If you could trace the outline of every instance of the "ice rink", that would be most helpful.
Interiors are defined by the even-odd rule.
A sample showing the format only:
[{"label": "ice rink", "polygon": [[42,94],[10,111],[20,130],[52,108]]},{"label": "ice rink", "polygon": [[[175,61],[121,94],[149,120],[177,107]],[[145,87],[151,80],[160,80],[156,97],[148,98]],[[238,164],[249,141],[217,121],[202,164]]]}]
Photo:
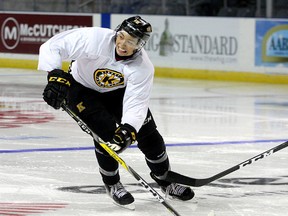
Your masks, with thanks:
[{"label": "ice rink", "polygon": [[[0,215],[19,216],[27,215],[60,216],[168,216],[172,214],[148,192],[124,169],[120,167],[122,182],[135,198],[135,212],[116,207],[105,193],[100,176],[93,149],[93,143],[90,136],[81,131],[73,119],[63,111],[50,108],[42,99],[42,92],[46,82],[46,73],[36,71],[1,68],[0,73]],[[156,78],[153,90],[150,108],[167,145],[167,149],[170,159],[172,170],[197,178],[205,178],[210,177],[288,140],[288,86],[282,85],[194,80],[187,81]],[[288,216],[288,147],[264,159],[247,166],[207,185],[193,188],[196,195],[193,200],[185,202],[166,200],[183,216]],[[161,193],[150,177],[143,156],[136,147],[132,146],[120,156],[150,184]]]}]

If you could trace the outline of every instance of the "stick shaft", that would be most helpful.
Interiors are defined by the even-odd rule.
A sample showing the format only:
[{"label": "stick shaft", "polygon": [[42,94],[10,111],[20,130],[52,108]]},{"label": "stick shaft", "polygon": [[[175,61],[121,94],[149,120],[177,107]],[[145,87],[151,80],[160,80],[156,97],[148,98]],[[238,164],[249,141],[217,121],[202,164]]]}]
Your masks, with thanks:
[{"label": "stick shaft", "polygon": [[118,163],[132,175],[145,189],[152,193],[153,196],[163,205],[174,215],[176,216],[180,216],[180,215],[170,204],[166,202],[164,198],[152,187],[133,169],[128,165],[126,163],[119,155],[103,142],[101,138],[88,127],[78,116],[67,107],[67,105],[63,104],[62,106],[63,110],[67,112],[78,124],[82,130],[93,137],[104,149],[104,150],[108,152],[110,156],[114,158]]},{"label": "stick shaft", "polygon": [[288,141],[287,141],[266,151],[247,160],[230,168],[215,175],[211,177],[202,179],[191,178],[171,171],[170,170],[168,174],[166,180],[183,184],[191,186],[199,187],[210,183],[235,171],[243,168],[254,163],[255,162],[267,157],[288,146]]}]

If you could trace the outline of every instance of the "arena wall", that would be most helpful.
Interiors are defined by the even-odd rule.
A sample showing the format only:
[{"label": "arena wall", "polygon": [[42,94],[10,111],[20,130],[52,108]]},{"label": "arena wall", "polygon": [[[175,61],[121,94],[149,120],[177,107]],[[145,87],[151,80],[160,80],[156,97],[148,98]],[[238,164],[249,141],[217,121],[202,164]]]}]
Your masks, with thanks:
[{"label": "arena wall", "polygon": [[[154,26],[151,38],[145,48],[155,66],[155,75],[160,77],[236,81],[278,83],[284,84],[288,83],[288,20],[270,19],[238,18],[204,17],[141,15]],[[132,15],[114,14],[87,14],[83,15],[75,14],[40,13],[22,13],[0,12],[0,21],[1,38],[0,45],[0,67],[5,67],[29,69],[36,69],[39,46],[55,34],[69,29],[81,27],[100,26],[114,29],[124,19]],[[62,68],[67,69],[70,60],[65,60]]]}]

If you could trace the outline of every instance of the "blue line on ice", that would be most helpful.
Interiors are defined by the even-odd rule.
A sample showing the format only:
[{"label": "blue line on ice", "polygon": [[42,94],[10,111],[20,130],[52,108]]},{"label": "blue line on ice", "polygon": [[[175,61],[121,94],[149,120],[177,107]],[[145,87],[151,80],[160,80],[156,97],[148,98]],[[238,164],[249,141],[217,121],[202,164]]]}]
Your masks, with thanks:
[{"label": "blue line on ice", "polygon": [[[223,145],[248,144],[252,144],[274,142],[284,142],[288,140],[282,139],[276,139],[274,140],[255,140],[237,141],[233,141],[213,142],[205,142],[185,143],[176,143],[166,144],[167,147],[173,147],[192,146],[198,146],[217,145]],[[75,151],[90,150],[94,150],[94,146],[90,146],[92,147],[74,147],[54,148],[43,148],[23,149],[4,150],[0,150],[0,154],[15,153],[20,153],[39,152],[46,152],[65,151]],[[137,146],[133,145],[135,146],[131,146],[131,148],[136,148]]]}]

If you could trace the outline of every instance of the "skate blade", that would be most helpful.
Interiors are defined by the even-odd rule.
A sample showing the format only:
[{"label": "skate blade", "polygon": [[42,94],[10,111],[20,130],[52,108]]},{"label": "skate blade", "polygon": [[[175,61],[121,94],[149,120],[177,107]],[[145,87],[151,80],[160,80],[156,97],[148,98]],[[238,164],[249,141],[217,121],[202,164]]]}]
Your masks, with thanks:
[{"label": "skate blade", "polygon": [[114,204],[119,207],[129,210],[134,211],[135,209],[135,204],[133,203],[125,205],[121,205],[117,203],[114,201],[113,202]]},{"label": "skate blade", "polygon": [[187,201],[194,203],[198,203],[198,202],[195,198],[194,196],[192,199],[184,200],[179,199],[179,198],[168,195],[166,195],[165,198],[165,200],[167,200],[179,202],[189,202]]}]

